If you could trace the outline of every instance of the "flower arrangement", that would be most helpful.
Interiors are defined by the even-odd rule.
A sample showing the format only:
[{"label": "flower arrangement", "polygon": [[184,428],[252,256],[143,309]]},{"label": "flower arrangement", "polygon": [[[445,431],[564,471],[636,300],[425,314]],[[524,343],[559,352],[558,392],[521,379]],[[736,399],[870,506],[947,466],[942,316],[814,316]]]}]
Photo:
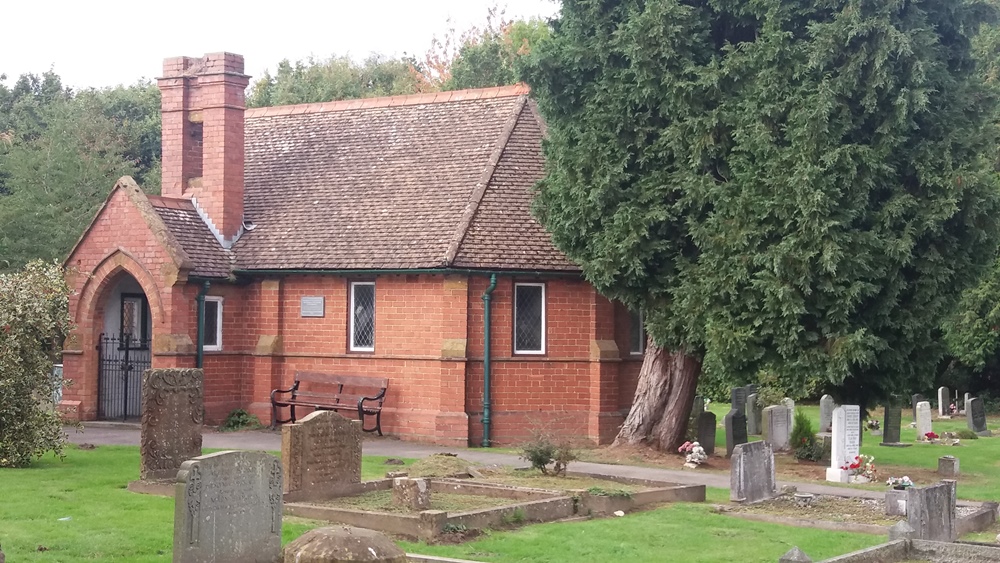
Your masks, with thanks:
[{"label": "flower arrangement", "polygon": [[869,419],[866,421],[866,425],[869,430],[879,430],[880,428],[880,424],[878,420],[874,419]]},{"label": "flower arrangement", "polygon": [[689,441],[685,441],[678,449],[678,453],[683,455],[691,453],[693,449],[693,443]]},{"label": "flower arrangement", "polygon": [[841,466],[841,469],[850,471],[853,478],[858,481],[864,481],[868,482],[876,480],[877,475],[877,470],[874,465],[874,457],[870,455],[862,454],[855,457],[854,461]]},{"label": "flower arrangement", "polygon": [[925,433],[924,438],[928,441],[939,439],[939,435],[932,431],[930,432]]},{"label": "flower arrangement", "polygon": [[897,490],[904,490],[910,487],[914,487],[914,484],[907,475],[902,477],[890,477],[887,481],[887,486]]}]

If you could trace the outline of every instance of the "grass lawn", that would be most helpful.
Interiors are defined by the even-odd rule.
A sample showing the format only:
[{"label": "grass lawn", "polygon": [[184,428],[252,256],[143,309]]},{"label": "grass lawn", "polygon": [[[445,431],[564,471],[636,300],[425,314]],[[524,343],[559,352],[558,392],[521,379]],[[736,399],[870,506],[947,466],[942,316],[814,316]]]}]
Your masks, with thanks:
[{"label": "grass lawn", "polygon": [[[171,561],[174,499],[133,493],[126,490],[127,482],[138,479],[140,457],[138,448],[131,446],[101,446],[94,450],[80,450],[75,446],[68,446],[63,462],[49,455],[27,469],[0,469],[0,542],[9,562],[57,562],[86,560],[151,561]],[[306,520],[286,518],[283,528],[283,542],[289,541],[319,524]],[[362,466],[362,479],[382,478],[387,467],[382,457],[365,456]]]}]

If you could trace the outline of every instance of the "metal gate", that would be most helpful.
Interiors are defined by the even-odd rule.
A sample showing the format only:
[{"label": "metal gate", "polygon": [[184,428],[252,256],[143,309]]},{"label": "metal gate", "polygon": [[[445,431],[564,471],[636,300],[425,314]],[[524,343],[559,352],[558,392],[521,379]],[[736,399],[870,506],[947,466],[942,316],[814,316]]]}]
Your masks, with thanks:
[{"label": "metal gate", "polygon": [[127,334],[120,338],[116,336],[108,336],[101,334],[99,346],[99,372],[98,377],[99,385],[98,418],[103,419],[119,419],[124,420],[141,417],[141,381],[143,372],[151,367],[151,358],[147,341],[133,339]]}]

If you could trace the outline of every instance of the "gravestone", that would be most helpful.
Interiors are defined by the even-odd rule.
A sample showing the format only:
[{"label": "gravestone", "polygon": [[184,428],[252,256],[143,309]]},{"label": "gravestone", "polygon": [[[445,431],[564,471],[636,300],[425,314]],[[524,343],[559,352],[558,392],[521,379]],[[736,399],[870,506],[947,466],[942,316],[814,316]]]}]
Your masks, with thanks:
[{"label": "gravestone", "polygon": [[910,444],[905,444],[900,442],[901,436],[901,407],[897,406],[886,406],[884,412],[882,441],[879,445],[893,447],[901,447],[910,446]]},{"label": "gravestone", "polygon": [[746,392],[747,395],[754,394],[759,394],[758,392],[758,388],[756,384],[749,384],[745,386]]},{"label": "gravestone", "polygon": [[906,507],[907,491],[904,489],[900,490],[894,489],[890,489],[886,491],[884,500],[885,510],[885,514],[891,516],[906,516]]},{"label": "gravestone", "polygon": [[841,468],[854,462],[860,451],[860,437],[861,433],[860,416],[860,407],[856,405],[845,405],[836,408],[833,412],[831,466],[826,470],[827,481],[840,482],[850,482],[850,472]]},{"label": "gravestone", "polygon": [[696,420],[705,409],[705,405],[704,398],[700,396],[695,396],[692,405],[692,410],[691,417]]},{"label": "gravestone", "polygon": [[944,478],[949,479],[953,479],[958,477],[960,473],[960,462],[958,458],[950,455],[939,457],[938,462],[938,474]]},{"label": "gravestone", "polygon": [[747,414],[745,409],[746,405],[747,392],[746,387],[735,387],[731,389],[731,408],[737,410],[742,414]]},{"label": "gravestone", "polygon": [[418,511],[429,510],[431,503],[431,488],[429,479],[423,478],[395,478],[393,481],[392,495],[394,504]]},{"label": "gravestone", "polygon": [[773,451],[768,443],[761,441],[737,445],[733,452],[731,464],[731,500],[736,502],[753,503],[772,498],[776,495],[775,469]]},{"label": "gravestone", "polygon": [[911,487],[907,491],[907,522],[915,531],[914,538],[918,539],[947,542],[952,542],[957,539],[956,518],[956,482],[945,480],[939,484],[922,488]]},{"label": "gravestone", "polygon": [[194,458],[184,462],[177,476],[175,495],[174,537],[173,562],[178,563],[241,562],[273,563],[281,558],[282,496],[282,468],[279,459],[264,452],[224,451]]},{"label": "gravestone", "polygon": [[990,436],[991,434],[987,428],[985,408],[982,398],[973,398],[968,401],[966,409],[967,424],[970,430],[981,436]]},{"label": "gravestone", "polygon": [[930,403],[926,401],[921,401],[917,406],[917,415],[916,422],[917,434],[918,440],[925,440],[926,434],[932,432]]},{"label": "gravestone", "polygon": [[707,411],[701,413],[698,418],[697,427],[697,440],[704,450],[706,454],[710,456],[714,454],[716,438],[717,417],[714,413]]},{"label": "gravestone", "polygon": [[350,420],[332,411],[314,411],[294,424],[287,424],[282,427],[282,443],[281,452],[284,471],[284,490],[287,495],[286,500],[291,501],[307,498],[317,500],[330,498],[347,485],[360,483],[362,444],[361,421]]},{"label": "gravestone", "polygon": [[793,426],[795,409],[795,402],[791,398],[785,397],[782,402],[783,406],[787,409],[786,413],[787,419],[787,426],[790,430]]},{"label": "gravestone", "polygon": [[913,420],[914,424],[917,420],[917,406],[919,402],[926,401],[926,398],[921,394],[914,394],[911,398],[912,412]]},{"label": "gravestone", "polygon": [[950,390],[946,387],[940,387],[938,390],[938,403],[939,417],[950,416],[949,406],[950,402]]},{"label": "gravestone", "polygon": [[765,429],[765,439],[771,446],[774,451],[783,451],[788,449],[790,436],[790,428],[788,424],[787,407],[783,406],[768,406],[763,411],[763,425]]},{"label": "gravestone", "polygon": [[727,457],[731,457],[735,447],[748,441],[746,419],[745,414],[733,407],[724,417],[724,426],[725,428]]},{"label": "gravestone", "polygon": [[745,411],[747,418],[747,431],[748,435],[760,435],[762,431],[762,411],[758,402],[758,394],[752,393],[747,396]]},{"label": "gravestone", "polygon": [[972,398],[971,393],[965,393],[964,395],[964,399],[962,405],[962,410],[967,411],[969,410],[970,405],[970,401]]},{"label": "gravestone", "polygon": [[830,432],[832,427],[832,415],[833,411],[837,406],[832,396],[825,394],[820,398],[820,419],[819,432]]},{"label": "gravestone", "polygon": [[142,405],[140,451],[141,455],[140,480],[173,480],[182,464],[187,460],[201,455],[203,416],[203,370],[186,368],[148,369],[142,376]]}]

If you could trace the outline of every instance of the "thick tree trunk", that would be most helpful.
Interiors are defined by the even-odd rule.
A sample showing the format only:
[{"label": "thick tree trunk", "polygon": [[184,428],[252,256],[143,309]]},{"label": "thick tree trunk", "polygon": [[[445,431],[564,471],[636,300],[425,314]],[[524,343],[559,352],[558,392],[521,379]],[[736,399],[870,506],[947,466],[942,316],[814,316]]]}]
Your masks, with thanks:
[{"label": "thick tree trunk", "polygon": [[679,352],[673,353],[650,342],[647,345],[631,410],[615,440],[614,445],[633,445],[647,443],[661,450],[667,451],[674,450],[683,442],[701,368],[701,359]]}]

